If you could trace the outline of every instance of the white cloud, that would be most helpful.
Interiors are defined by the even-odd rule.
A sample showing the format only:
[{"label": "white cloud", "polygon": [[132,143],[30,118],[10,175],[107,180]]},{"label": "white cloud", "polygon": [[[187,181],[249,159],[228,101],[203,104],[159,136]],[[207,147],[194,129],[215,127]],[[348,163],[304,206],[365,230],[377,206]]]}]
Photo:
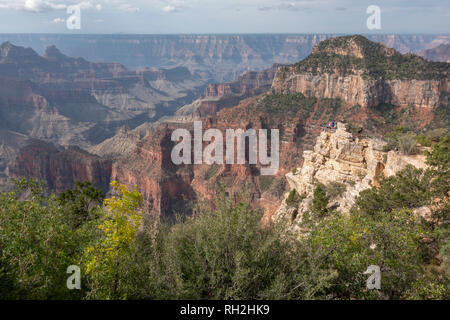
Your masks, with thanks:
[{"label": "white cloud", "polygon": [[23,10],[27,11],[36,12],[40,12],[47,11],[53,9],[63,9],[67,6],[65,4],[57,3],[51,1],[39,0],[26,0],[23,5]]},{"label": "white cloud", "polygon": [[277,10],[295,11],[299,11],[308,7],[304,6],[304,1],[300,2],[284,2],[278,3],[274,5],[261,6],[258,8],[260,11]]},{"label": "white cloud", "polygon": [[120,5],[119,9],[126,12],[135,13],[139,11],[140,11],[140,9],[131,5],[127,3],[123,3],[125,4]]},{"label": "white cloud", "polygon": [[78,2],[78,7],[79,5],[81,9],[84,10],[90,9],[94,7],[93,3],[89,1],[83,1],[79,3]]},{"label": "white cloud", "polygon": [[72,0],[0,0],[0,9],[13,9],[23,11],[38,13],[42,12],[46,12],[54,10],[65,10],[68,6],[73,5],[78,5],[84,10],[95,8],[100,11],[102,8],[100,4],[94,5],[93,1],[87,0],[82,1]]},{"label": "white cloud", "polygon": [[64,23],[65,21],[65,19],[61,18],[56,18],[52,20],[51,23]]},{"label": "white cloud", "polygon": [[162,0],[162,1],[165,5],[162,9],[162,11],[169,13],[177,12],[185,9],[192,8],[198,0]]},{"label": "white cloud", "polygon": [[165,6],[162,10],[165,12],[173,12],[177,11],[177,8],[175,6],[169,5],[167,6]]}]

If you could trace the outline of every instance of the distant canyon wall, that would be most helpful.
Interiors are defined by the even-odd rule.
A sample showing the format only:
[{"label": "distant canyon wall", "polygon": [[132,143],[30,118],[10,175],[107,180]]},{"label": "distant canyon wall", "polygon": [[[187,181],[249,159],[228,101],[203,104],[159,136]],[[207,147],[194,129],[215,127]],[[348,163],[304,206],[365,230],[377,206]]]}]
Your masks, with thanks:
[{"label": "distant canyon wall", "polygon": [[[93,61],[101,61],[118,62],[130,68],[137,68],[145,66],[156,67],[163,67],[184,66],[204,77],[216,81],[227,81],[235,79],[245,70],[261,70],[269,67],[275,63],[287,64],[301,60],[311,53],[312,48],[319,42],[328,38],[336,36],[332,34],[267,34],[203,35],[69,35],[47,34],[0,34],[0,42],[10,41],[17,45],[29,46],[40,52],[44,52],[45,47],[49,45],[55,45],[64,53],[70,56],[81,57]],[[433,48],[441,44],[450,42],[450,36],[446,35],[366,35],[370,40],[385,43],[388,47],[392,47],[403,53],[410,52],[417,53],[423,50]]]}]

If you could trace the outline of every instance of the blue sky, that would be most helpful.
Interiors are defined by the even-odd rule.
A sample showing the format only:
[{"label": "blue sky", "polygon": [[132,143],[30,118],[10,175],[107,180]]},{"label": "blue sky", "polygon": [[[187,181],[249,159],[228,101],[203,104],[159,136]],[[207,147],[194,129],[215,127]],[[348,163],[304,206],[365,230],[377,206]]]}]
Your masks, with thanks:
[{"label": "blue sky", "polygon": [[[450,29],[450,1],[446,0],[273,0],[0,0],[0,33],[147,33],[151,34],[184,33],[374,33],[435,33],[448,34]],[[371,31],[366,28],[366,8],[370,5],[378,5],[381,9],[381,30]],[[66,26],[66,20],[69,16],[66,12],[68,5],[79,4],[81,8],[81,30],[69,30]]]}]

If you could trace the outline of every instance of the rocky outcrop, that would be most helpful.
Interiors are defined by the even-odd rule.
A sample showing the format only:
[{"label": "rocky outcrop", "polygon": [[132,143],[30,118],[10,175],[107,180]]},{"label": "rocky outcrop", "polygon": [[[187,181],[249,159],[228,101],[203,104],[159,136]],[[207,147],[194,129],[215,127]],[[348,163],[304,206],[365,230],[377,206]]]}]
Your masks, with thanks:
[{"label": "rocky outcrop", "polygon": [[313,150],[303,151],[303,166],[285,175],[291,189],[295,189],[303,199],[296,207],[290,207],[284,202],[272,218],[276,220],[287,218],[295,227],[302,217],[303,213],[310,209],[312,203],[314,187],[319,183],[326,186],[331,183],[340,184],[343,191],[328,202],[330,206],[345,213],[353,206],[355,198],[361,191],[374,186],[379,186],[379,182],[385,177],[393,175],[408,165],[412,165],[418,168],[426,168],[424,154],[414,155],[404,155],[394,151],[384,152],[383,147],[386,143],[376,139],[361,139],[348,132],[344,123],[338,123],[336,130],[329,129],[322,131],[317,140]]},{"label": "rocky outcrop", "polygon": [[220,98],[224,96],[235,95],[257,95],[269,89],[272,83],[276,71],[279,65],[275,63],[272,67],[262,71],[256,72],[245,71],[237,80],[230,82],[218,84],[210,84],[205,91],[203,98]]},{"label": "rocky outcrop", "polygon": [[76,181],[89,181],[96,187],[104,192],[108,192],[111,173],[112,162],[93,155],[86,152],[77,147],[70,147],[63,150],[59,150],[55,147],[42,141],[35,140],[32,143],[21,149],[17,157],[15,165],[10,170],[10,176],[33,178],[46,182],[49,189],[57,192],[61,192],[73,187]]},{"label": "rocky outcrop", "polygon": [[448,65],[428,62],[416,56],[410,55],[403,56],[391,48],[372,43],[362,36],[352,36],[332,39],[322,42],[312,49],[312,53],[308,58],[295,65],[280,67],[277,71],[272,88],[273,92],[282,94],[299,92],[308,97],[341,99],[350,105],[359,105],[363,107],[376,107],[382,104],[389,104],[397,106],[412,106],[422,108],[435,108],[439,106],[447,107],[449,103]]}]

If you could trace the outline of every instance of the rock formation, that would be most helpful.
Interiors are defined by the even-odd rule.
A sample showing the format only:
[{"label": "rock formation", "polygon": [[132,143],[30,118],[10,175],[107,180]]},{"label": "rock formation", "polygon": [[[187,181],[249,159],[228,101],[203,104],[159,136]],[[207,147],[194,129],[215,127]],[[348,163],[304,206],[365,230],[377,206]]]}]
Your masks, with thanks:
[{"label": "rock formation", "polygon": [[72,58],[63,54],[54,46],[48,47],[42,57],[34,51],[5,42],[0,47],[0,116],[2,120],[2,127],[63,146],[76,145],[84,148],[110,137],[123,125],[135,127],[147,121],[154,121],[166,114],[171,114],[182,105],[191,101],[199,89],[203,88],[204,84],[199,78],[195,77],[185,68],[180,67],[169,70],[158,70],[146,68],[135,71],[129,70],[117,63],[94,63],[81,58]]},{"label": "rock formation", "polygon": [[208,85],[202,97],[196,100],[192,103],[181,108],[175,113],[178,120],[199,117],[215,116],[216,113],[222,109],[232,107],[237,105],[246,98],[256,96],[266,92],[271,88],[275,73],[279,66],[278,64],[274,64],[273,66],[262,71],[254,72],[245,71],[237,80],[231,82]]},{"label": "rock formation", "polygon": [[112,162],[93,155],[86,152],[77,147],[70,147],[63,150],[59,150],[55,147],[47,143],[36,140],[20,150],[15,163],[10,170],[10,175],[14,177],[31,177],[46,182],[49,189],[59,193],[73,186],[76,181],[89,181],[96,187],[105,192],[109,190]]},{"label": "rock formation", "polygon": [[449,69],[447,64],[428,62],[418,56],[410,55],[402,55],[391,48],[372,43],[362,36],[350,36],[327,40],[314,47],[309,57],[295,65],[280,67],[277,72],[272,86],[273,92],[282,94],[300,92],[308,97],[341,99],[350,105],[359,105],[363,107],[375,107],[381,104],[389,104],[399,106],[410,106],[425,108],[435,108],[441,105],[448,106],[449,102],[448,93],[450,89],[448,81],[448,73]]},{"label": "rock formation", "polygon": [[[0,47],[0,141],[3,141],[0,150],[0,184],[4,184],[4,177],[8,176],[16,156],[23,144],[11,143],[11,136],[23,136],[22,140],[37,139],[63,147],[76,146],[83,149],[87,149],[111,137],[125,125],[134,128],[148,121],[154,121],[165,114],[171,114],[180,106],[191,101],[204,86],[203,81],[191,74],[187,68],[179,67],[168,70],[161,70],[146,68],[135,71],[129,70],[117,63],[94,63],[81,58],[67,57],[54,46],[47,47],[42,57],[32,49],[20,47],[5,41]],[[50,181],[48,176],[40,174],[38,170],[17,167],[26,163],[20,159],[16,165],[16,172]],[[48,183],[58,190],[72,187],[71,179],[60,179],[59,183]],[[107,174],[101,182],[103,190],[111,174]],[[62,165],[58,170],[68,170],[74,167]],[[28,151],[28,157],[33,158],[30,152],[39,150],[31,147]],[[49,166],[41,160],[34,165]],[[71,172],[61,172],[61,175],[71,175]],[[64,187],[61,181],[68,182]],[[117,147],[115,155],[121,150]]]},{"label": "rock formation", "polygon": [[287,174],[286,178],[291,190],[295,189],[303,199],[296,207],[290,207],[284,202],[271,219],[278,220],[288,218],[294,228],[302,218],[302,214],[310,209],[312,203],[314,187],[319,183],[326,186],[331,183],[340,184],[343,191],[333,199],[330,199],[329,206],[343,212],[347,213],[354,203],[355,198],[362,190],[378,185],[383,178],[393,175],[410,164],[418,168],[426,168],[424,154],[414,155],[403,155],[396,151],[383,152],[383,146],[387,143],[376,139],[361,139],[348,132],[345,123],[338,123],[336,130],[330,129],[324,129],[317,139],[314,148],[303,152],[303,165]]}]

